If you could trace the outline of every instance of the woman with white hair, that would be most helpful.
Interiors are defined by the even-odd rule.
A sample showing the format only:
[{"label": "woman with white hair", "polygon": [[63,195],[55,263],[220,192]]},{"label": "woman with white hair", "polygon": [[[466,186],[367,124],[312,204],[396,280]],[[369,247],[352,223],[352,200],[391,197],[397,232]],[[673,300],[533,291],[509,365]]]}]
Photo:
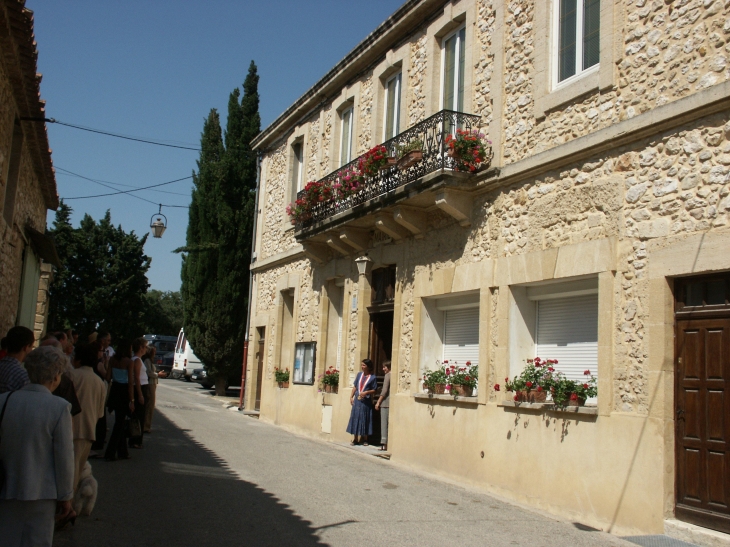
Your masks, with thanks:
[{"label": "woman with white hair", "polygon": [[46,346],[35,349],[26,356],[24,364],[31,383],[16,392],[0,394],[0,460],[5,471],[4,482],[0,477],[0,536],[4,544],[23,546],[52,546],[55,519],[61,525],[76,518],[70,504],[73,497],[74,462],[72,423],[69,403],[51,393],[58,386],[67,364],[67,357],[57,348]]}]

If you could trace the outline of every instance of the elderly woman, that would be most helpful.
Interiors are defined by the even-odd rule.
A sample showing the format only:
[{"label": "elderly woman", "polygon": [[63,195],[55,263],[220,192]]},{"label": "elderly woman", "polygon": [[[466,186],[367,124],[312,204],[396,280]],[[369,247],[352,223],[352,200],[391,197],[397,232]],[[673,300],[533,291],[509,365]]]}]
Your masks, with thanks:
[{"label": "elderly woman", "polygon": [[361,364],[361,372],[357,374],[352,390],[350,400],[352,406],[350,419],[347,428],[347,432],[353,434],[354,438],[350,445],[362,444],[368,446],[368,436],[373,434],[373,408],[372,395],[376,392],[377,382],[376,377],[373,373],[374,365],[370,359],[364,359]]},{"label": "elderly woman", "polygon": [[16,545],[51,546],[54,532],[54,515],[60,525],[76,518],[71,506],[73,494],[74,460],[72,422],[69,403],[63,399],[52,395],[52,391],[57,387],[67,366],[67,356],[55,347],[39,347],[26,356],[24,364],[31,383],[17,391],[0,395],[0,415],[0,459],[5,471],[5,483],[0,491],[0,534],[3,544]]}]

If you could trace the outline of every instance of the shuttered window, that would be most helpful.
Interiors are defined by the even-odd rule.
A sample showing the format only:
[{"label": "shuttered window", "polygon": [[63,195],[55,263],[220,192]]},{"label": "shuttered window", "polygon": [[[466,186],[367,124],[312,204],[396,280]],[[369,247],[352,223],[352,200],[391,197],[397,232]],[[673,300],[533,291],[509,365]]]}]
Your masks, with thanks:
[{"label": "shuttered window", "polygon": [[584,370],[590,370],[593,375],[597,377],[598,331],[598,294],[591,294],[579,296],[543,300],[537,301],[537,334],[536,355],[543,359],[558,359],[557,370],[564,373],[570,380],[584,380]]},{"label": "shuttered window", "polygon": [[472,365],[478,365],[479,357],[479,307],[444,311],[444,333],[443,360],[447,360],[451,363],[455,361],[460,365],[464,365],[467,361],[471,361]]}]

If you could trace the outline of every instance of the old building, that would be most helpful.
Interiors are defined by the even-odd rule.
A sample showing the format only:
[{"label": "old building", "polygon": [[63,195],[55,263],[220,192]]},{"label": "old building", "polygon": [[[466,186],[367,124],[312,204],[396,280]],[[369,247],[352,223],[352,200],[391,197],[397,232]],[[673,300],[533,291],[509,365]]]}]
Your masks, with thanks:
[{"label": "old building", "polygon": [[45,328],[47,305],[46,294],[51,273],[50,264],[58,265],[58,258],[52,240],[45,235],[47,209],[55,210],[58,205],[57,189],[45,123],[45,103],[40,98],[41,75],[37,73],[37,52],[33,29],[33,13],[25,8],[23,0],[3,0],[0,4],[0,209],[2,213],[0,220],[0,332],[5,333],[13,325],[22,325],[35,330],[38,337]]},{"label": "old building", "polygon": [[[487,489],[497,494],[614,533],[660,533],[682,521],[730,533],[730,361],[730,68],[730,3],[716,0],[409,0],[261,133],[253,144],[262,154],[245,408],[260,410],[260,418],[334,442],[348,442],[349,394],[361,359],[393,360],[389,450],[394,460]],[[589,368],[598,378],[598,398],[572,412],[549,405],[517,404],[497,385],[521,372],[527,357],[558,358],[557,368],[572,377]],[[329,188],[343,183],[361,155],[383,142],[389,155],[417,141],[424,159],[405,169],[394,167],[365,178],[358,190],[328,194],[293,226],[285,210],[309,180]],[[444,360],[478,363],[479,383],[475,396],[427,395],[422,384],[422,374]],[[459,171],[444,142],[456,128],[481,130],[491,142],[493,157],[475,173]],[[329,366],[341,370],[338,394],[322,393],[319,378]],[[289,388],[276,387],[275,367],[291,370]]]}]

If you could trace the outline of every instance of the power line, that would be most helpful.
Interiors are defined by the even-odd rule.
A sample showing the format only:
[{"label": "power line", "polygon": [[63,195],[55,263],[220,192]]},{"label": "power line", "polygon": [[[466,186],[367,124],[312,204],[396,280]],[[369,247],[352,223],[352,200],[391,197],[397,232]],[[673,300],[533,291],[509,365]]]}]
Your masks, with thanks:
[{"label": "power line", "polygon": [[[119,186],[131,188],[135,189],[139,189],[140,187],[132,185],[109,181],[98,179],[94,179],[87,177],[81,175],[60,167],[54,166],[57,171],[61,171],[57,174],[80,178],[114,190],[119,190]],[[189,193],[184,193],[161,190],[150,190],[148,191],[189,197]]]},{"label": "power line", "polygon": [[186,146],[170,144],[148,139],[128,136],[107,131],[96,129],[68,123],[57,120],[53,118],[35,119],[37,118],[23,118],[23,120],[32,121],[44,121],[49,123],[53,123],[85,131],[123,139],[166,147],[186,150],[197,151],[202,150],[198,147]]},{"label": "power line", "polygon": [[[88,196],[79,196],[64,198],[65,200],[80,199],[87,199],[117,195],[122,194],[127,194],[149,202],[149,203],[158,204],[154,202],[133,194],[131,193],[136,191],[146,190],[186,180],[191,179],[193,175],[161,183],[145,187],[141,187],[128,190],[119,191],[111,193]],[[74,173],[72,174],[88,180],[93,180]],[[188,207],[186,206],[175,206],[178,207]]]}]

